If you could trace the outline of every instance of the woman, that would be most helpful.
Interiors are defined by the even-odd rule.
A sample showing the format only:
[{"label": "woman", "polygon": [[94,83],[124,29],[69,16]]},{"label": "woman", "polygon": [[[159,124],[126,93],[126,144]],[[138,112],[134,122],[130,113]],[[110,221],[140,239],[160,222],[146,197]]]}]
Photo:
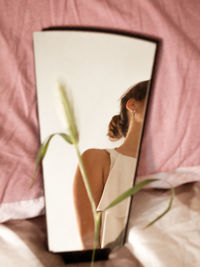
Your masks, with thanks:
[{"label": "woman", "polygon": [[[149,85],[149,81],[142,81],[129,89],[121,98],[120,110],[120,114],[116,115],[112,118],[108,128],[108,135],[111,140],[114,141],[124,137],[122,145],[114,149],[87,149],[82,155],[91,188],[96,205],[97,210],[102,210],[116,197],[121,193],[131,187],[133,182],[133,175],[136,164],[136,160],[143,122],[145,109],[146,95]],[[94,231],[94,224],[92,212],[90,204],[80,171],[78,166],[75,176],[74,183],[74,199],[76,210],[81,239],[85,249],[90,249],[93,247]],[[115,207],[103,215],[101,225],[101,247],[103,247],[116,238],[124,228],[125,224],[125,217],[127,213],[127,202],[124,201],[115,208]]]}]

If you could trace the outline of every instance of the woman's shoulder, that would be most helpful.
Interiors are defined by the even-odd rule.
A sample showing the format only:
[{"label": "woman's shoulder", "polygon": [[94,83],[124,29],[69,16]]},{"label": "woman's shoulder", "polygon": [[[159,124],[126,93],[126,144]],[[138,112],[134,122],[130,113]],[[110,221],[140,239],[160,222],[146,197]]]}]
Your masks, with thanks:
[{"label": "woman's shoulder", "polygon": [[86,150],[82,153],[82,155],[83,159],[95,161],[98,160],[108,160],[109,158],[109,154],[106,150],[106,149],[91,148]]},{"label": "woman's shoulder", "polygon": [[102,164],[106,163],[110,160],[110,156],[108,152],[107,153],[106,149],[94,148],[90,148],[86,150],[82,153],[82,156],[83,160],[92,163],[90,164],[97,163],[102,163]]},{"label": "woman's shoulder", "polygon": [[86,169],[89,169],[92,174],[93,172],[96,177],[97,173],[101,176],[103,184],[105,184],[107,178],[109,173],[110,167],[111,162],[109,152],[105,150],[107,149],[102,149],[90,148],[83,152],[82,157],[86,167]]}]

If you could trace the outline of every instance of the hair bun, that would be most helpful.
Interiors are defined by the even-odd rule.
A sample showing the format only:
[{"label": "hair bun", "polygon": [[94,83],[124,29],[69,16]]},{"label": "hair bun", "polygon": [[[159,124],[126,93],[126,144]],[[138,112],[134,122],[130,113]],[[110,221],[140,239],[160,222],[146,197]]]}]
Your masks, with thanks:
[{"label": "hair bun", "polygon": [[115,141],[116,140],[120,139],[123,135],[121,125],[121,119],[120,115],[117,115],[113,116],[109,124],[108,129],[108,134],[107,134],[111,140]]}]

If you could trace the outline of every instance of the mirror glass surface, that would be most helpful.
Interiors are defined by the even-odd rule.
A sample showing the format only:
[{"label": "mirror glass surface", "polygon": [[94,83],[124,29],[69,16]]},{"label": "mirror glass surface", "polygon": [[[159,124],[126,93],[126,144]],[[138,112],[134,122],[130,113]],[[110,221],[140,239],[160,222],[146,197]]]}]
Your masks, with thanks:
[{"label": "mirror glass surface", "polygon": [[[61,111],[61,106],[57,91],[58,81],[64,84],[73,105],[80,136],[79,146],[81,153],[89,149],[91,153],[96,152],[109,158],[105,166],[106,173],[101,186],[101,194],[97,205],[99,210],[107,205],[119,193],[132,186],[134,181],[135,171],[147,100],[149,94],[150,82],[148,83],[146,95],[142,102],[144,111],[140,117],[140,128],[135,151],[119,149],[125,140],[124,136],[116,141],[111,141],[107,135],[109,122],[113,116],[119,114],[121,97],[136,84],[142,81],[151,80],[157,46],[157,42],[137,36],[110,32],[83,30],[55,30],[55,31],[34,32],[34,47],[37,87],[39,121],[40,125],[40,137],[42,142],[51,134],[57,132],[66,132],[67,127]],[[80,250],[93,248],[91,244],[85,246],[83,234],[80,229],[85,219],[83,213],[87,214],[87,210],[82,211],[83,219],[80,219],[80,210],[75,203],[78,197],[78,204],[82,201],[82,193],[77,194],[74,183],[78,162],[74,147],[66,142],[59,136],[55,136],[51,142],[46,156],[42,163],[43,171],[49,250],[55,252]],[[119,245],[123,242],[123,235],[127,220],[130,203],[130,198],[103,216],[101,223],[101,233],[99,243],[99,247]],[[126,112],[137,119],[137,102],[131,102],[126,105]],[[98,180],[99,175],[98,160],[90,167]],[[116,159],[120,162],[114,173],[114,178],[109,176]],[[128,181],[123,177],[128,175]]]}]

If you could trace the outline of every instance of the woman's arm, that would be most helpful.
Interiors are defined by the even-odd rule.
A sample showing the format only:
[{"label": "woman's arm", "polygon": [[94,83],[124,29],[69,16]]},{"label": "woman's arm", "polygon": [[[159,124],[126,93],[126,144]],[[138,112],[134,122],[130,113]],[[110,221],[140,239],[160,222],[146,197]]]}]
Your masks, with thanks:
[{"label": "woman's arm", "polygon": [[[94,231],[94,223],[92,211],[91,207],[81,174],[79,167],[78,167],[75,175],[73,188],[74,190],[74,200],[76,211],[76,215],[78,223],[81,238],[83,245],[85,249],[93,249]],[[82,156],[85,167],[90,185],[95,202],[96,206],[97,206],[100,200],[103,191],[105,178],[105,163],[108,164],[106,151],[98,149],[89,149],[82,154]]]}]

